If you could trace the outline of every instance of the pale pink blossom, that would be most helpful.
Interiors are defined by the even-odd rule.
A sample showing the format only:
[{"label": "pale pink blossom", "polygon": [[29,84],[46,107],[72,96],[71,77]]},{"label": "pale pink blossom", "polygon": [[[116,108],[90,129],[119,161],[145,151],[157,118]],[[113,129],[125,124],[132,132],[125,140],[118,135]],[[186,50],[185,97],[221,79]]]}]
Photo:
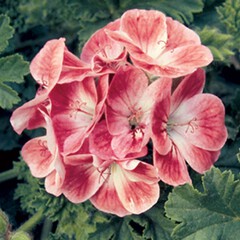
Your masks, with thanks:
[{"label": "pale pink blossom", "polygon": [[121,158],[130,153],[140,152],[145,145],[149,142],[150,136],[150,115],[152,107],[158,98],[162,93],[163,89],[162,82],[160,79],[149,85],[149,80],[145,73],[141,70],[132,66],[125,66],[118,70],[112,79],[107,98],[106,119],[109,131],[113,138],[111,144],[112,149],[116,155]]},{"label": "pale pink blossom", "polygon": [[15,131],[20,135],[25,128],[29,129],[33,129],[44,125],[45,121],[44,118],[39,110],[49,108],[48,93],[53,89],[59,78],[61,71],[64,52],[65,44],[65,38],[61,38],[58,40],[52,40],[48,41],[32,61],[30,65],[30,71],[33,77],[40,86],[38,90],[34,99],[26,103],[20,107],[16,109],[13,113],[10,121]]},{"label": "pale pink blossom", "polygon": [[45,185],[46,191],[58,197],[62,192],[61,188],[65,175],[65,170],[62,157],[60,153],[54,131],[52,125],[52,121],[46,113],[42,112],[42,114],[45,120],[46,124],[45,124],[47,132],[46,136],[37,137],[30,140],[23,146],[21,153],[22,157],[29,167],[32,175],[38,178],[42,178],[46,177],[45,181]]},{"label": "pale pink blossom", "polygon": [[103,113],[105,101],[108,89],[108,76],[104,75],[99,78],[97,87],[94,78],[88,77],[81,81],[77,81],[69,83],[56,85],[49,95],[50,100],[52,104],[52,108],[50,114],[59,144],[61,153],[68,154],[73,153],[78,151],[84,141],[88,136]]},{"label": "pale pink blossom", "polygon": [[213,59],[212,55],[209,49],[201,44],[200,39],[196,33],[177,21],[173,20],[162,13],[154,10],[142,10],[134,9],[125,12],[122,16],[120,22],[120,29],[115,31],[111,30],[105,30],[112,39],[123,44],[126,48],[130,55],[131,60],[135,66],[139,67],[156,76],[162,76],[174,78],[188,74],[196,70],[196,68],[208,65]]},{"label": "pale pink blossom", "polygon": [[83,48],[80,59],[91,65],[91,69],[98,75],[109,73],[113,73],[122,65],[126,64],[126,57],[127,53],[122,44],[120,44],[108,37],[104,30],[118,30],[120,25],[120,21],[119,19],[108,24],[104,27],[94,33],[86,43]]},{"label": "pale pink blossom", "polygon": [[137,160],[136,158],[146,155],[146,147],[141,152],[134,154],[130,154],[123,158],[117,158],[111,148],[111,143],[112,137],[108,131],[105,120],[98,123],[90,136],[90,152],[91,152],[98,157],[99,164],[98,171],[100,172],[100,176],[105,180],[99,189],[90,199],[94,206],[95,206],[102,211],[115,214],[122,217],[123,216],[131,214],[139,214],[151,208],[157,201],[159,197],[158,173],[155,167],[147,163]]},{"label": "pale pink blossom", "polygon": [[68,50],[65,45],[65,39],[61,38],[57,40],[56,39],[48,41],[36,56],[35,56],[30,65],[30,70],[31,74],[36,81],[39,85],[35,98],[31,100],[15,110],[12,115],[11,119],[11,123],[15,131],[19,134],[26,128],[29,129],[33,129],[39,127],[44,127],[45,122],[43,117],[41,113],[41,110],[47,109],[50,113],[51,105],[48,98],[50,93],[54,88],[58,84],[66,83],[74,81],[81,81],[87,76],[94,75],[91,71],[89,66],[71,53]]},{"label": "pale pink blossom", "polygon": [[154,149],[154,164],[158,169],[161,180],[174,186],[188,182],[191,182],[185,161],[197,172],[202,173],[209,169],[218,158],[221,149],[226,141],[227,133],[224,123],[225,112],[224,107],[220,99],[211,94],[206,94],[202,93],[205,80],[205,73],[201,68],[185,77],[177,87],[171,97],[171,90],[172,84],[170,79],[161,79],[167,83],[163,95],[154,106],[152,117],[152,137]]}]

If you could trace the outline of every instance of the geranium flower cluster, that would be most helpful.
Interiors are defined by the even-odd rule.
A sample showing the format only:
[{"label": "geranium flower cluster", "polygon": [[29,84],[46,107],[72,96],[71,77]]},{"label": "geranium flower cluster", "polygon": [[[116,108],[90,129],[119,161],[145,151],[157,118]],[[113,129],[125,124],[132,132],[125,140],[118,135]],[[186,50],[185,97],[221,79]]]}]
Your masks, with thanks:
[{"label": "geranium flower cluster", "polygon": [[93,34],[83,48],[79,59],[66,48],[64,38],[49,40],[32,61],[30,67],[31,74],[39,85],[35,98],[14,111],[10,121],[18,135],[25,129],[31,129],[42,127],[46,129],[46,135],[32,139],[23,146],[22,153],[23,158],[28,165],[33,176],[39,178],[45,178],[46,191],[56,196],[63,194],[73,203],[80,203],[89,199],[99,210],[121,216],[141,213],[152,207],[159,200],[159,180],[174,186],[191,182],[187,164],[197,172],[202,173],[210,168],[218,158],[220,151],[226,140],[227,134],[224,122],[224,107],[220,99],[213,95],[202,93],[205,81],[205,71],[200,68],[207,65],[214,59],[209,49],[202,45],[197,34],[177,21],[167,17],[159,11],[134,9],[124,13],[120,19],[110,23]]}]

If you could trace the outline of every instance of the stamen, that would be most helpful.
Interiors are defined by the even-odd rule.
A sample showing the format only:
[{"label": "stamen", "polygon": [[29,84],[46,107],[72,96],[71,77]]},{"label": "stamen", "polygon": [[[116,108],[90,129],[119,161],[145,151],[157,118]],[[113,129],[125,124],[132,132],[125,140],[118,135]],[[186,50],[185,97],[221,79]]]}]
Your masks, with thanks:
[{"label": "stamen", "polygon": [[140,107],[136,110],[132,110],[132,113],[128,118],[129,123],[132,130],[136,128],[139,124],[143,113],[142,110],[142,108]]},{"label": "stamen", "polygon": [[42,157],[46,157],[46,154],[48,150],[47,143],[47,141],[46,140],[42,141],[43,140],[38,140],[38,145],[41,147],[40,152],[40,156]]},{"label": "stamen", "polygon": [[80,112],[81,112],[92,117],[92,113],[90,113],[87,111],[83,109],[83,108],[87,106],[87,103],[85,102],[80,101],[82,100],[77,100],[69,104],[69,108],[73,111],[70,112],[70,117],[73,118],[73,117],[75,118],[77,117],[77,113]]},{"label": "stamen", "polygon": [[185,123],[180,124],[176,123],[168,123],[166,128],[168,133],[169,132],[170,132],[174,126],[187,126],[187,127],[185,131],[185,133],[188,133],[189,129],[191,133],[194,133],[195,130],[198,129],[197,118],[195,117],[189,121]]},{"label": "stamen", "polygon": [[166,48],[167,43],[165,42],[167,41],[161,40],[160,40],[156,43],[159,45],[163,44],[162,49]]},{"label": "stamen", "polygon": [[97,170],[100,174],[99,179],[99,184],[101,180],[102,177],[104,181],[108,181],[107,180],[111,173],[110,171],[110,167],[109,166],[105,168],[104,167],[101,171],[98,167]]}]

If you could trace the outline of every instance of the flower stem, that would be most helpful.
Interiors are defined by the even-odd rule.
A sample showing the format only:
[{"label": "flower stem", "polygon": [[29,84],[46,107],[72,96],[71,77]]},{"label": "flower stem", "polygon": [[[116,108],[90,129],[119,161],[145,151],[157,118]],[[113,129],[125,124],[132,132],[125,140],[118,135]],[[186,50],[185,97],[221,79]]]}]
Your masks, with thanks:
[{"label": "flower stem", "polygon": [[52,225],[52,221],[46,218],[43,225],[41,233],[41,238],[39,239],[43,240],[48,239],[49,235],[50,231],[51,233]]},{"label": "flower stem", "polygon": [[8,170],[1,173],[0,174],[0,183],[6,181],[17,177],[18,173],[18,172],[17,170],[13,168],[13,169]]},{"label": "flower stem", "polygon": [[16,230],[19,231],[23,231],[28,232],[32,230],[43,218],[44,217],[43,213],[43,209],[42,209],[36,213],[22,225]]}]

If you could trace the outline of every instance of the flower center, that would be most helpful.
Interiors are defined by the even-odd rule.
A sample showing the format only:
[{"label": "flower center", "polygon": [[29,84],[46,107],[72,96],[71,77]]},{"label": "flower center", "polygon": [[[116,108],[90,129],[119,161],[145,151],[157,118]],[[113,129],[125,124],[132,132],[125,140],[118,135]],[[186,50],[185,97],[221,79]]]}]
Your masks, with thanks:
[{"label": "flower center", "polygon": [[142,114],[143,114],[142,109],[141,107],[136,110],[132,111],[132,113],[128,118],[129,123],[131,130],[133,130],[137,128],[138,127],[141,120]]}]

